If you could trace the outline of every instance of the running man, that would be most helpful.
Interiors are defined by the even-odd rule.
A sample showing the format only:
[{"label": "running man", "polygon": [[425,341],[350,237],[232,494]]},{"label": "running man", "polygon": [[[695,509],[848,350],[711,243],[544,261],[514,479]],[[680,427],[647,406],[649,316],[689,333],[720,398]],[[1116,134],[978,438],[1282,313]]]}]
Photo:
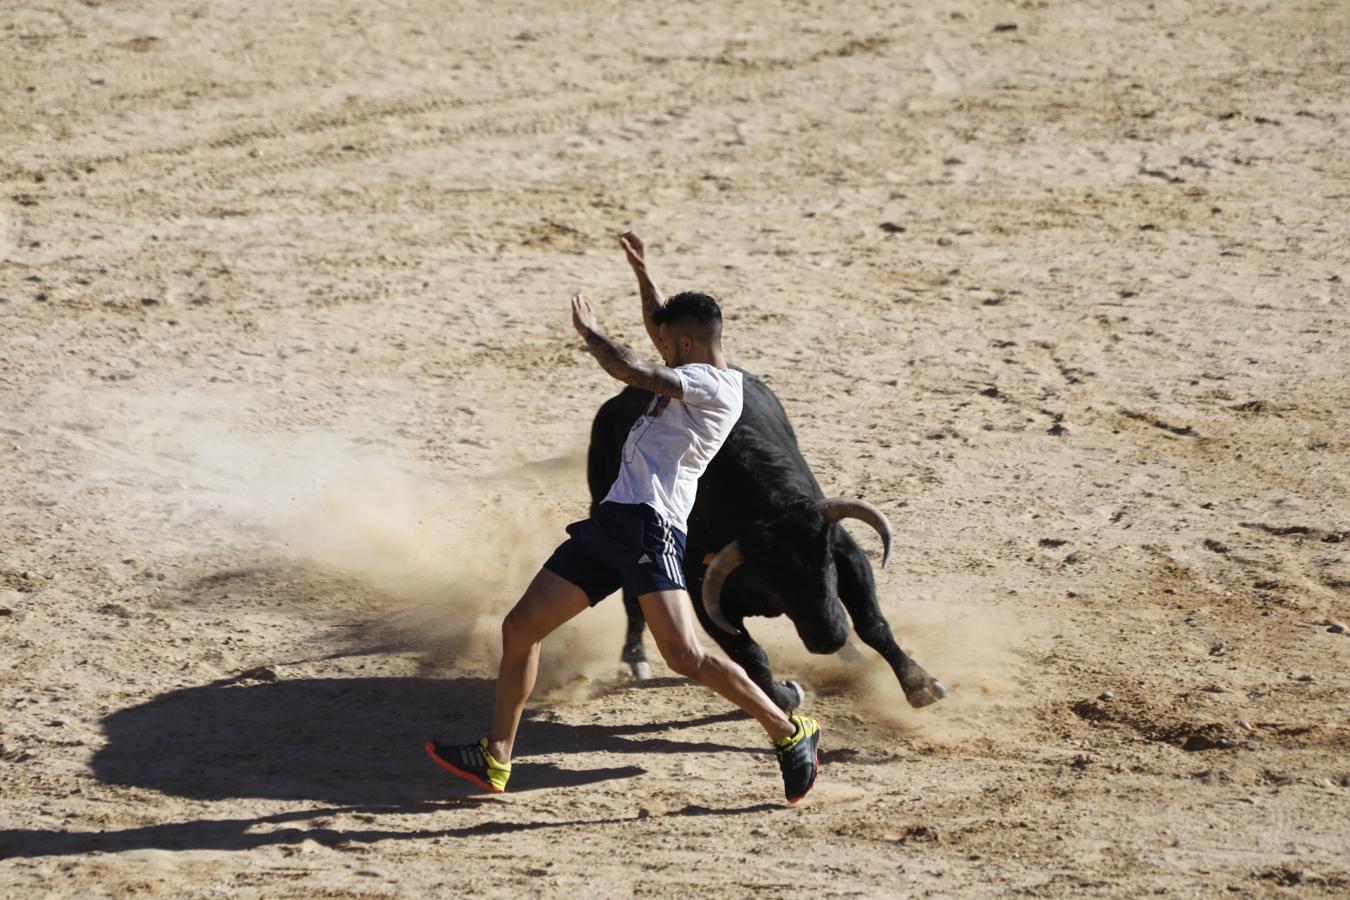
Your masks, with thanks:
[{"label": "running man", "polygon": [[510,774],[513,748],[524,706],[536,683],[541,641],[564,623],[622,587],[637,595],[653,639],[670,669],[717,692],[756,719],[767,732],[779,760],[788,801],[796,803],[812,788],[818,771],[819,723],[813,718],[782,712],[736,663],[702,648],[695,634],[695,618],[683,574],[685,533],[699,478],[739,418],[743,401],[741,373],[728,368],[721,346],[722,315],[714,297],[689,291],[664,300],[647,273],[642,240],[629,231],[618,239],[637,278],[645,327],[666,365],[647,364],[599,332],[592,306],[581,294],[572,298],[572,323],[603,369],[616,379],[657,394],[627,437],[618,478],[591,518],[567,526],[569,537],[548,559],[502,624],[503,643],[493,718],[488,734],[476,743],[456,746],[429,740],[425,749],[440,766],[492,792],[504,791]]}]

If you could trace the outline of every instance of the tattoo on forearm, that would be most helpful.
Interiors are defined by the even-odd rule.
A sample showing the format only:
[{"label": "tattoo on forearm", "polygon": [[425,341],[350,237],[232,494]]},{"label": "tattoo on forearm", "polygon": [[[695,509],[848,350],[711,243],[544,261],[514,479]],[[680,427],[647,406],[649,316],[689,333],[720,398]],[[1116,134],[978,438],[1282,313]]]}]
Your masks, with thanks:
[{"label": "tattoo on forearm", "polygon": [[635,387],[678,399],[682,396],[682,384],[677,376],[670,369],[663,366],[652,366],[640,365],[625,382]]},{"label": "tattoo on forearm", "polygon": [[636,272],[639,289],[639,293],[645,315],[649,316],[664,306],[664,299],[644,267]]},{"label": "tattoo on forearm", "polygon": [[588,348],[606,372],[616,378],[627,381],[625,377],[637,363],[637,358],[631,350],[612,341],[604,335],[592,330],[585,337]]},{"label": "tattoo on forearm", "polygon": [[585,339],[589,350],[608,374],[626,384],[656,393],[678,398],[682,392],[682,383],[673,371],[663,366],[654,366],[643,364],[630,349],[615,342],[593,330],[587,334]]},{"label": "tattoo on forearm", "polygon": [[659,291],[652,282],[645,277],[640,280],[640,296],[645,307],[652,311],[659,309],[664,305],[664,301]]}]

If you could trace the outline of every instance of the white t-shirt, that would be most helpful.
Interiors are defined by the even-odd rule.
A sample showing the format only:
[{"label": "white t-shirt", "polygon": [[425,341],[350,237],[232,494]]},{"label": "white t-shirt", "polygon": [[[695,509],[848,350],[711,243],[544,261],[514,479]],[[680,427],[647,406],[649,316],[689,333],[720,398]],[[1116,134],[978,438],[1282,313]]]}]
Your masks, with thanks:
[{"label": "white t-shirt", "polygon": [[661,517],[684,533],[687,529],[687,519],[695,500],[697,481],[741,415],[743,404],[742,374],[737,371],[699,363],[674,368],[682,383],[683,399],[677,400],[660,395],[655,396],[645,413],[636,421],[624,445],[620,472],[604,501],[651,506]]}]

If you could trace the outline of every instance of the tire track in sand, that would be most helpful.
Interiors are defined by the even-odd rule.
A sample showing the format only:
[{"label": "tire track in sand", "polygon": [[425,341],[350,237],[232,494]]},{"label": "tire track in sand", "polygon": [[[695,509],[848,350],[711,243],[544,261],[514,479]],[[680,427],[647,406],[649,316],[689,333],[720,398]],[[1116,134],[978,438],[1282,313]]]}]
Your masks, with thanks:
[{"label": "tire track in sand", "polygon": [[[307,115],[293,124],[250,125],[201,142],[184,141],[143,151],[70,160],[88,166],[161,158],[181,160],[189,166],[200,151],[255,151],[258,141],[290,142],[329,138],[321,147],[301,146],[288,153],[274,151],[267,156],[247,155],[207,161],[187,174],[152,172],[107,179],[94,175],[56,196],[76,194],[83,200],[152,184],[157,193],[178,190],[217,190],[249,178],[273,179],[295,172],[358,161],[386,158],[487,137],[511,137],[550,134],[588,123],[609,122],[635,115],[634,110],[715,103],[745,92],[761,93],[801,80],[809,68],[822,67],[859,52],[878,53],[885,44],[876,42],[860,49],[854,41],[805,56],[797,66],[763,67],[748,60],[744,66],[718,65],[700,73],[694,82],[674,82],[657,91],[636,96],[630,88],[564,100],[555,95],[528,90],[504,97],[470,100],[448,95],[372,104],[356,111],[344,110]],[[390,118],[405,124],[459,111],[482,114],[470,121],[424,124],[436,133],[403,138],[387,138]],[[849,81],[846,74],[810,75],[813,88]]]}]

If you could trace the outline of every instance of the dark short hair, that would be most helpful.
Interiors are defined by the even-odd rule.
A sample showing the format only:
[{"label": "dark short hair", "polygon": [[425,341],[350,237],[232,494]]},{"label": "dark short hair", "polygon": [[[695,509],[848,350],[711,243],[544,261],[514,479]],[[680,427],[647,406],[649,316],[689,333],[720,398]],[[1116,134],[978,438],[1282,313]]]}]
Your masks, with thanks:
[{"label": "dark short hair", "polygon": [[690,291],[677,294],[669,298],[663,307],[653,314],[653,320],[658,326],[663,324],[680,327],[691,332],[708,341],[718,340],[721,334],[722,318],[720,307],[715,298],[708,294]]}]

